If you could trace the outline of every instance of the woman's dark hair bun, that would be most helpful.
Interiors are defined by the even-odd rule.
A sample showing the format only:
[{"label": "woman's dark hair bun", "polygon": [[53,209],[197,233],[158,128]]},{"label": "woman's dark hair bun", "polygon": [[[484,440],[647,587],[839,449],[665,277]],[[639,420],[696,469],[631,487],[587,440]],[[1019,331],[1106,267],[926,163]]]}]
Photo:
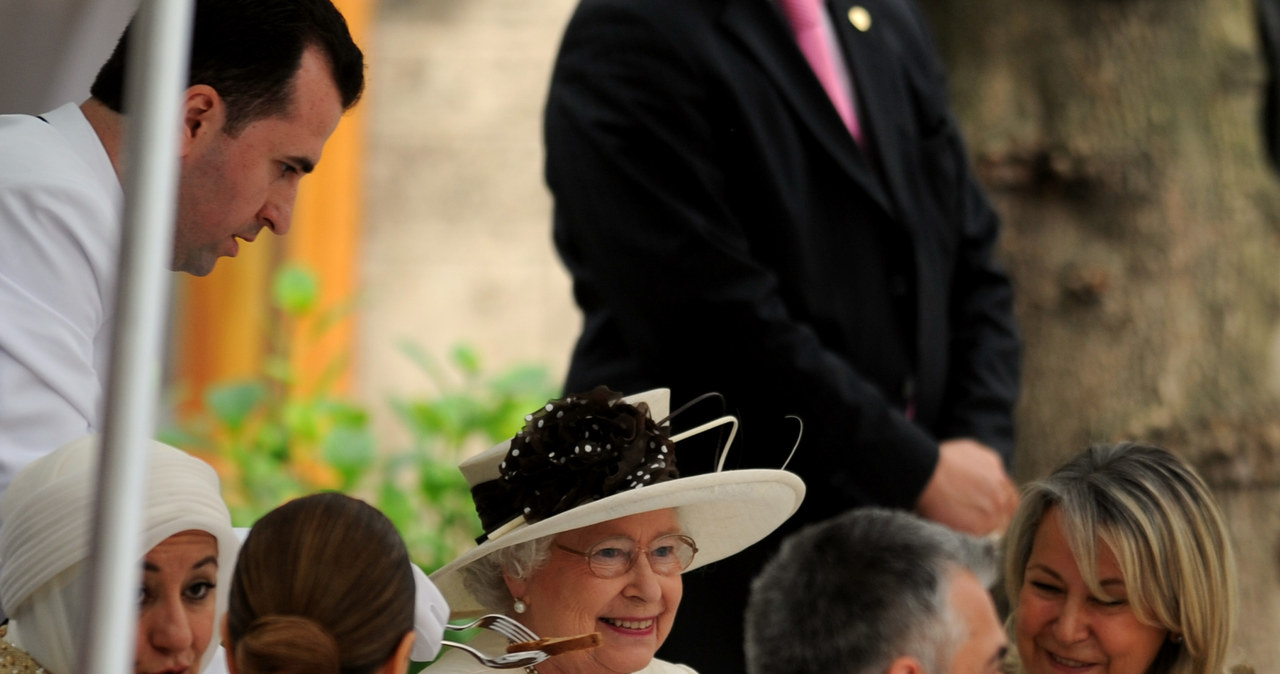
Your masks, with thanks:
[{"label": "woman's dark hair bun", "polygon": [[272,615],[259,618],[253,621],[246,632],[235,644],[234,658],[241,674],[341,674],[341,657],[337,642],[320,624],[305,617]]},{"label": "woman's dark hair bun", "polygon": [[[307,618],[306,624],[257,628],[264,631],[247,652],[272,658],[273,668],[243,668],[240,674],[262,674],[266,672],[330,672],[346,674],[375,674],[396,656],[406,636],[414,630],[415,584],[410,559],[403,539],[387,517],[367,503],[339,493],[325,492],[297,498],[267,513],[254,524],[240,550],[230,587],[225,636],[237,651],[250,626],[263,622]],[[324,630],[324,639],[298,636],[304,628],[309,636]]]}]

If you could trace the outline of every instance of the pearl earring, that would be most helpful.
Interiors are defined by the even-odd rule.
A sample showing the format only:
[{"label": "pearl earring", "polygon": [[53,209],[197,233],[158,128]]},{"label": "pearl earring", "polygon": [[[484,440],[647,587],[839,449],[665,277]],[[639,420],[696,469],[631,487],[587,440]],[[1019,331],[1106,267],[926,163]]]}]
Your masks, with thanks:
[{"label": "pearl earring", "polygon": [[517,598],[514,602],[513,607],[514,611],[518,614],[522,614],[526,612],[527,608],[527,604],[521,599]]}]

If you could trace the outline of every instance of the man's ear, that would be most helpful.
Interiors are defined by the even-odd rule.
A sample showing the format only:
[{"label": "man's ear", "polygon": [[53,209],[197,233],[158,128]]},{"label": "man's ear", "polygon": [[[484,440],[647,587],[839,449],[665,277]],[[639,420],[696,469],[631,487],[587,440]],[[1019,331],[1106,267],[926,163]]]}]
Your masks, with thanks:
[{"label": "man's ear", "polygon": [[200,84],[189,87],[184,94],[183,104],[182,157],[187,156],[199,139],[205,138],[212,132],[220,131],[225,123],[225,105],[215,89],[207,85]]},{"label": "man's ear", "polygon": [[926,674],[926,671],[921,662],[913,656],[904,655],[895,658],[886,671],[886,674]]}]

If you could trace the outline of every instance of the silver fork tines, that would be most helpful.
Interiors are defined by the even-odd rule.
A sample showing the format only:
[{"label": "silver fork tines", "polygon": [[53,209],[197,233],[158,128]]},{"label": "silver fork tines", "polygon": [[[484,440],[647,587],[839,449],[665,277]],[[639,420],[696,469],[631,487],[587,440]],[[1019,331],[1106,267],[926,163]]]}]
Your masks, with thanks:
[{"label": "silver fork tines", "polygon": [[493,669],[515,669],[530,666],[541,662],[550,656],[541,650],[507,653],[494,657],[489,656],[468,645],[444,640],[441,645],[449,646],[463,651],[469,654],[486,667]]},{"label": "silver fork tines", "polygon": [[491,629],[515,642],[535,641],[540,637],[521,623],[503,614],[487,614],[465,624],[458,625],[448,624],[444,627],[449,630],[460,631],[475,628]]},{"label": "silver fork tines", "polygon": [[[474,628],[489,629],[498,633],[513,642],[523,642],[536,641],[538,636],[518,621],[501,614],[488,614],[465,624],[457,625],[450,624],[445,626],[447,630],[459,631]],[[491,657],[470,646],[445,640],[443,644],[465,651],[486,667],[497,669],[509,669],[523,667],[539,663],[549,657],[545,652],[538,650],[503,654],[495,657]]]}]

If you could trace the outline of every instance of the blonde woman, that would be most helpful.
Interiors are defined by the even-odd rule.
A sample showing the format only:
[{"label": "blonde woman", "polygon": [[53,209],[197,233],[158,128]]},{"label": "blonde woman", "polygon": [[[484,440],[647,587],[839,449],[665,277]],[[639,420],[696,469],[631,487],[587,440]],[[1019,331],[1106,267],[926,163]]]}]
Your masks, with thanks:
[{"label": "blonde woman", "polygon": [[1028,484],[1006,539],[1006,585],[1012,608],[1011,623],[1017,654],[1016,672],[1035,674],[1082,671],[1116,674],[1220,674],[1224,669],[1236,614],[1236,568],[1223,517],[1208,487],[1187,463],[1164,449],[1136,444],[1091,447],[1042,480]]}]

